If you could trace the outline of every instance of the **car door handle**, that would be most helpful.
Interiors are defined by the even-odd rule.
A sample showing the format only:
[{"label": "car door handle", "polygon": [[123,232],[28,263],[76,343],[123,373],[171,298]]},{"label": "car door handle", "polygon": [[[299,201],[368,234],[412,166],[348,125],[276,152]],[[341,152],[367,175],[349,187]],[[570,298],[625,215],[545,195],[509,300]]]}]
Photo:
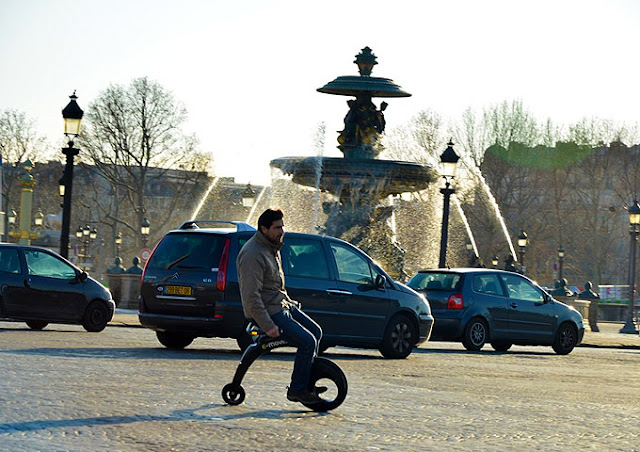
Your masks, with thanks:
[{"label": "car door handle", "polygon": [[29,288],[31,285],[31,280],[29,279],[24,279],[23,282],[24,287]]},{"label": "car door handle", "polygon": [[331,295],[352,295],[352,292],[347,291],[343,290],[335,289],[327,289],[326,292],[327,293]]},{"label": "car door handle", "polygon": [[516,302],[512,302],[510,306],[515,309],[516,307],[517,309],[518,305]]}]

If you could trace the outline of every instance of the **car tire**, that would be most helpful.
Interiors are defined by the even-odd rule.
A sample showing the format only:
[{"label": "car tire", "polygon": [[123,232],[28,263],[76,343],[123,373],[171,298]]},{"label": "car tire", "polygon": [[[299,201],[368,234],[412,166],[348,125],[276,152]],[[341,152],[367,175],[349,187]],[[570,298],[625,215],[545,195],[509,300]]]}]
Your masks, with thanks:
[{"label": "car tire", "polygon": [[481,318],[477,317],[470,320],[465,327],[462,343],[465,348],[469,351],[480,351],[487,341],[489,334],[487,323]]},{"label": "car tire", "polygon": [[560,355],[567,355],[574,349],[577,344],[578,339],[578,335],[576,327],[569,323],[561,324],[556,333],[555,339],[552,347],[555,352]]},{"label": "car tire", "polygon": [[48,324],[48,322],[39,320],[30,320],[25,322],[30,329],[37,330],[41,330],[45,328]]},{"label": "car tire", "polygon": [[94,300],[86,308],[82,321],[82,325],[87,332],[98,332],[103,331],[110,319],[109,316],[109,310],[106,305],[102,302]]},{"label": "car tire", "polygon": [[156,334],[157,338],[161,344],[170,349],[182,349],[191,344],[195,338],[192,336],[186,334],[174,332],[161,331],[157,331]]},{"label": "car tire", "polygon": [[382,343],[379,349],[383,357],[390,359],[403,359],[409,356],[417,342],[417,335],[415,326],[407,316],[403,315],[396,315],[390,321],[385,330]]},{"label": "car tire", "polygon": [[491,345],[494,350],[498,352],[505,352],[511,348],[512,344],[512,343],[500,341],[496,341],[498,342],[491,342]]}]

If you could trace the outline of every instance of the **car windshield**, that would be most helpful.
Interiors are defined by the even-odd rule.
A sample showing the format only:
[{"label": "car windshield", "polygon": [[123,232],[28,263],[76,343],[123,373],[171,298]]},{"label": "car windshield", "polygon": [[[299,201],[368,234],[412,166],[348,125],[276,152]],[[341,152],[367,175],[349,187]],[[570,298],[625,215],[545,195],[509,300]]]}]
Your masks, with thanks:
[{"label": "car windshield", "polygon": [[148,268],[163,269],[167,270],[174,269],[187,269],[213,271],[217,269],[227,236],[223,235],[197,233],[193,234],[183,233],[177,234],[169,234],[163,239],[154,252],[148,264]]},{"label": "car windshield", "polygon": [[460,286],[461,275],[452,273],[436,272],[420,272],[411,278],[407,285],[415,290],[438,290],[447,291],[458,290]]}]

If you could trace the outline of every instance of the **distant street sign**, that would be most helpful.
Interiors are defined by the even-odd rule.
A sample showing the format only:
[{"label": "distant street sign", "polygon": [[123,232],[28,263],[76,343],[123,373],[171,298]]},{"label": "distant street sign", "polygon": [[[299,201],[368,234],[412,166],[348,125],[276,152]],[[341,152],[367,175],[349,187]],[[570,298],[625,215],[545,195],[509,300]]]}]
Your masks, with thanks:
[{"label": "distant street sign", "polygon": [[140,254],[140,256],[143,261],[147,261],[149,258],[151,254],[151,250],[149,249],[143,249]]}]

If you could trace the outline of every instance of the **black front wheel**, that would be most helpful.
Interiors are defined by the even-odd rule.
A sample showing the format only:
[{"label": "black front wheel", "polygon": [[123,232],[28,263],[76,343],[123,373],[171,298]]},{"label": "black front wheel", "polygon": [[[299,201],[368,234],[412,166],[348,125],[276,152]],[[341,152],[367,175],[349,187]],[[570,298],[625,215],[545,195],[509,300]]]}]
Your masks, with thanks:
[{"label": "black front wheel", "polygon": [[567,355],[574,349],[577,344],[578,340],[578,335],[577,330],[572,324],[568,323],[564,323],[558,328],[554,342],[552,346],[554,350],[557,354],[563,355]]},{"label": "black front wheel", "polygon": [[223,387],[222,392],[222,397],[225,402],[230,405],[237,405],[241,404],[244,400],[246,395],[244,388],[240,385],[235,385],[232,383],[228,383]]},{"label": "black front wheel", "polygon": [[379,349],[383,357],[393,359],[403,359],[409,356],[417,342],[417,335],[415,326],[407,316],[403,315],[397,315],[390,320],[385,331],[382,343]]},{"label": "black front wheel", "polygon": [[313,410],[319,412],[325,412],[336,408],[344,402],[348,391],[348,385],[346,377],[344,373],[339,366],[326,358],[316,357],[312,366],[311,375],[309,383],[309,390],[317,392],[322,401],[318,403],[304,405]]},{"label": "black front wheel", "polygon": [[82,320],[82,324],[85,330],[89,332],[100,332],[106,327],[110,319],[109,310],[106,305],[102,302],[94,300],[87,306]]}]

